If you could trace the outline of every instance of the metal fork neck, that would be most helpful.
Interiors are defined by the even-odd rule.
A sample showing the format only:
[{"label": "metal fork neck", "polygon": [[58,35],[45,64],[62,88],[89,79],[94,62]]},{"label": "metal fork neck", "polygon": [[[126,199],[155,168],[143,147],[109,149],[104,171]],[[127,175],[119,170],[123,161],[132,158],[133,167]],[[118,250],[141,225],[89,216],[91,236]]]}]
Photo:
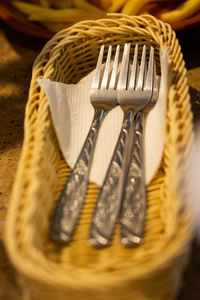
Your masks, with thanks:
[{"label": "metal fork neck", "polygon": [[99,109],[101,110],[95,110],[94,117],[92,123],[92,128],[96,128],[95,129],[99,128],[100,124],[101,124],[102,120],[104,117],[106,113],[107,112],[103,109]]}]

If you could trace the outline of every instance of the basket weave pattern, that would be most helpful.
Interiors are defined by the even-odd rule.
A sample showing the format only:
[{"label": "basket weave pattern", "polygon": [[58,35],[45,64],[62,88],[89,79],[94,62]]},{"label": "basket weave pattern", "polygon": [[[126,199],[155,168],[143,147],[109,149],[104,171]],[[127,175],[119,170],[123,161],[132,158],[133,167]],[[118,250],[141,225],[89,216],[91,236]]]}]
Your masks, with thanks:
[{"label": "basket weave pattern", "polygon": [[[148,15],[137,17],[115,14],[110,14],[108,19],[93,21],[86,21],[79,23],[56,34],[46,45],[34,63],[28,103],[26,108],[24,144],[16,178],[13,188],[6,230],[6,243],[9,255],[19,274],[24,300],[51,300],[55,299],[64,300],[74,299],[79,300],[93,299],[116,300],[128,299],[145,300],[174,299],[179,286],[180,278],[187,256],[187,251],[191,236],[191,231],[186,213],[180,209],[179,199],[176,194],[177,179],[177,173],[182,167],[182,162],[190,149],[193,136],[192,116],[184,61],[179,44],[170,26]],[[167,46],[170,52],[169,61],[171,73],[171,82],[168,98],[168,110],[165,131],[165,147],[162,162],[156,175],[147,188],[147,211],[144,243],[140,246],[133,249],[124,248],[119,242],[119,228],[117,227],[110,247],[100,250],[89,247],[86,241],[92,213],[99,187],[93,183],[89,183],[85,204],[72,242],[67,246],[58,245],[50,241],[48,236],[49,226],[60,194],[71,170],[62,157],[53,127],[47,99],[44,92],[37,82],[37,78],[47,78],[66,83],[76,83],[94,68],[98,55],[99,48],[102,43],[115,45],[119,43],[123,45],[125,42],[138,43],[140,52],[144,43],[155,46],[156,60],[159,68],[159,51]]]}]

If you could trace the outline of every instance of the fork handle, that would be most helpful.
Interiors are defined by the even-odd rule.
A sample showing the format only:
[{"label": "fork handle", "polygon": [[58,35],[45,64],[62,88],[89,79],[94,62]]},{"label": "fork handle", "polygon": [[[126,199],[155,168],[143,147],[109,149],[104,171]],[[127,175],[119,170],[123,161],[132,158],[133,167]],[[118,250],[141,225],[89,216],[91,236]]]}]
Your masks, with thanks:
[{"label": "fork handle", "polygon": [[87,136],[79,156],[66,184],[62,193],[51,225],[50,234],[50,238],[55,241],[63,242],[64,243],[70,241],[73,232],[80,214],[81,209],[83,205],[87,188],[89,176],[89,173],[93,156],[97,138],[99,128],[105,114],[105,110],[96,110],[95,113],[94,118]]},{"label": "fork handle", "polygon": [[122,128],[112,157],[109,167],[102,186],[98,195],[95,208],[93,213],[89,235],[89,243],[96,247],[101,247],[108,246],[110,243],[111,237],[113,233],[115,224],[120,210],[121,200],[121,193],[123,181],[123,173],[125,165],[125,160],[127,149],[127,143],[129,134],[131,127],[132,122],[133,114],[132,112],[124,112],[124,118]]},{"label": "fork handle", "polygon": [[138,112],[136,116],[135,123],[134,136],[130,153],[130,158],[128,166],[128,170],[125,184],[124,185],[123,201],[122,206],[120,218],[121,228],[121,241],[124,245],[129,246],[133,246],[142,243],[143,239],[144,228],[146,208],[146,192],[145,177],[144,154],[144,113]]}]

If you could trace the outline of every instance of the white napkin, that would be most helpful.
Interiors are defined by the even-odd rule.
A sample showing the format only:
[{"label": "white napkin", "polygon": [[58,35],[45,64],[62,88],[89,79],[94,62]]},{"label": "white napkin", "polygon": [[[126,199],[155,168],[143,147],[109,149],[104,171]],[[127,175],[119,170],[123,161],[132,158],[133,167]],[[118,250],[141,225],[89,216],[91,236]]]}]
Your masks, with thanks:
[{"label": "white napkin", "polygon": [[[53,122],[60,147],[66,161],[72,169],[80,152],[90,127],[93,117],[94,111],[89,98],[91,83],[93,78],[94,70],[84,78],[82,78],[78,84],[65,84],[58,82],[54,82],[48,79],[37,79],[44,90],[48,99]],[[145,132],[145,157],[146,179],[146,185],[150,182],[157,170],[161,161],[164,144],[163,128],[166,116],[166,108],[168,89],[168,53],[166,49],[161,55],[161,73],[159,95],[158,101],[156,105],[147,116]],[[118,105],[106,115],[99,132],[89,179],[98,185],[102,185],[103,181],[119,135],[123,118],[123,112]]]}]

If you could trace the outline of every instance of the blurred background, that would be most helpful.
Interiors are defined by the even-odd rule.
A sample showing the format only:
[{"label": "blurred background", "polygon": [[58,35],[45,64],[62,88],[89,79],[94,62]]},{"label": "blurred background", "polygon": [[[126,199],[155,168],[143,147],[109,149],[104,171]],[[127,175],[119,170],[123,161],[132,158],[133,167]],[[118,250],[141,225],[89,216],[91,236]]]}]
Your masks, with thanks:
[{"label": "blurred background", "polygon": [[[180,43],[188,71],[188,77],[190,89],[192,109],[194,114],[194,124],[199,123],[200,117],[200,38],[200,0],[181,1],[123,0],[93,0],[89,1],[81,0],[62,0],[4,1],[0,0],[0,7],[0,300],[17,300],[21,299],[14,270],[10,264],[4,247],[3,240],[7,209],[9,204],[9,197],[21,150],[23,139],[23,127],[25,108],[27,101],[33,63],[47,41],[58,31],[82,20],[95,19],[108,17],[107,12],[123,13],[131,15],[145,13],[149,13],[169,23],[175,31]],[[200,244],[194,239],[191,251],[191,257],[187,268],[184,274],[183,283],[180,289],[178,300],[200,300]]]}]

